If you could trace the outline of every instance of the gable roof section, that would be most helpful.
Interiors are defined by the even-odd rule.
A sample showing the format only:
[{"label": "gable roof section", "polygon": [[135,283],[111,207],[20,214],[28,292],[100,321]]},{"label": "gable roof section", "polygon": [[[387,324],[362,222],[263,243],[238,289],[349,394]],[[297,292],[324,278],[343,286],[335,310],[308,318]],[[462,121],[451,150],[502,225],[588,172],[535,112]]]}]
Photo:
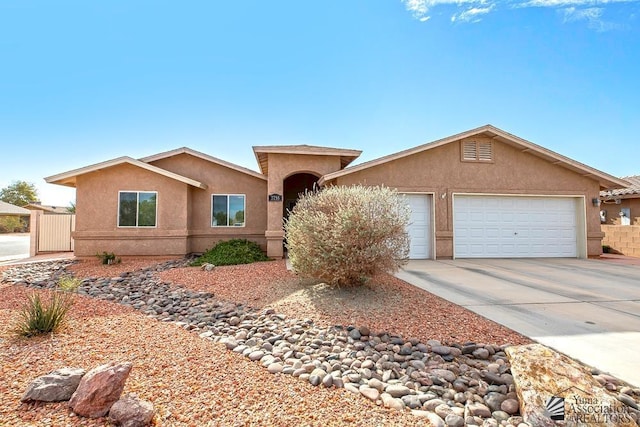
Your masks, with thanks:
[{"label": "gable roof section", "polygon": [[526,152],[573,171],[583,176],[590,177],[599,182],[601,189],[620,188],[628,186],[627,182],[562,155],[490,125],[486,125],[425,144],[376,159],[323,176],[319,181],[320,185],[339,177],[380,165],[454,142],[466,138],[483,135],[507,144],[520,150]]},{"label": "gable roof section", "polygon": [[261,171],[264,175],[268,175],[268,153],[279,154],[291,154],[310,155],[333,156],[340,156],[340,161],[341,169],[345,167],[359,157],[362,152],[359,150],[343,149],[302,144],[303,145],[283,145],[261,146],[254,146],[253,150]]},{"label": "gable roof section", "polygon": [[202,189],[207,189],[206,185],[195,180],[166,170],[132,158],[127,156],[123,156],[118,158],[77,169],[45,178],[45,182],[54,184],[63,185],[75,188],[77,176],[125,164],[129,164],[149,171],[184,183]]},{"label": "gable roof section", "polygon": [[621,198],[635,198],[640,197],[640,175],[635,175],[621,178],[631,185],[621,189],[616,189],[604,191],[600,191],[600,196],[606,199]]},{"label": "gable roof section", "polygon": [[146,157],[138,159],[143,162],[148,163],[182,154],[186,154],[223,166],[264,180],[268,180],[266,176],[250,169],[223,160],[186,147],[182,147],[180,148]]},{"label": "gable roof section", "polygon": [[2,201],[0,201],[0,215],[21,216],[28,216],[31,212],[27,209]]}]

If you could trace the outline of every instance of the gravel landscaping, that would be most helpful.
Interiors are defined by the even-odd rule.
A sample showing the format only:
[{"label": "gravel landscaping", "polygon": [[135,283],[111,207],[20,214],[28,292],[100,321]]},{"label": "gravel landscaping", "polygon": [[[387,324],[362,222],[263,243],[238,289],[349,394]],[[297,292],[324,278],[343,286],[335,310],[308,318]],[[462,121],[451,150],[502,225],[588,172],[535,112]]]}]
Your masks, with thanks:
[{"label": "gravel landscaping", "polygon": [[[73,264],[65,261],[27,265],[5,271],[0,306],[0,354],[2,358],[0,392],[10,398],[0,403],[0,419],[16,425],[109,425],[105,419],[89,420],[73,416],[63,404],[20,404],[20,396],[31,379],[64,366],[89,368],[111,361],[131,361],[134,366],[124,392],[133,392],[157,405],[156,425],[429,425],[427,420],[440,425],[518,425],[517,403],[503,346],[531,342],[527,338],[388,275],[376,276],[368,286],[358,289],[336,289],[294,277],[282,261],[216,268],[210,272],[187,266],[185,260],[166,261],[151,267],[152,261],[142,259],[105,267],[89,260]],[[68,327],[54,336],[17,339],[9,331],[29,286],[46,289],[55,285],[56,277],[71,273],[83,279]]]}]

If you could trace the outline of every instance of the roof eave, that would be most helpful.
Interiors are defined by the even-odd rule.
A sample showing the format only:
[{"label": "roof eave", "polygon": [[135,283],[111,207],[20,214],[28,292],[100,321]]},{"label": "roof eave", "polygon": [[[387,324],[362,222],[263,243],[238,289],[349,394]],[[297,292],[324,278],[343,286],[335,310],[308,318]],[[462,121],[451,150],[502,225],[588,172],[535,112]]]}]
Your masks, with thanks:
[{"label": "roof eave", "polygon": [[67,186],[72,187],[76,187],[76,178],[81,175],[102,170],[127,163],[140,168],[147,170],[201,189],[207,189],[206,185],[198,181],[192,179],[157,167],[126,156],[118,158],[77,169],[63,173],[44,178],[47,183]]},{"label": "roof eave", "polygon": [[147,163],[182,154],[188,154],[213,163],[253,176],[259,179],[267,180],[265,175],[244,167],[235,164],[186,147],[182,147],[180,148],[146,157],[139,159],[141,161]]}]

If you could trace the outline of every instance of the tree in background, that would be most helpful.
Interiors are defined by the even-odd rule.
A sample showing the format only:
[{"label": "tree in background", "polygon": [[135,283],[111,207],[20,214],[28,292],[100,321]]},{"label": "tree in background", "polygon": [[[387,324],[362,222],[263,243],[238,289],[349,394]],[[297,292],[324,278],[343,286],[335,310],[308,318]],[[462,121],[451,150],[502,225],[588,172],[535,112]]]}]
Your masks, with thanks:
[{"label": "tree in background", "polygon": [[320,279],[338,286],[359,286],[378,272],[394,272],[407,261],[409,252],[409,238],[406,230],[410,217],[410,210],[406,200],[400,196],[395,191],[385,187],[366,187],[362,186],[342,187],[337,186],[307,193],[300,197],[285,223],[288,255],[294,271],[303,276]]},{"label": "tree in background", "polygon": [[0,191],[0,200],[13,205],[21,207],[38,200],[37,190],[34,184],[23,181],[14,181],[14,182]]}]

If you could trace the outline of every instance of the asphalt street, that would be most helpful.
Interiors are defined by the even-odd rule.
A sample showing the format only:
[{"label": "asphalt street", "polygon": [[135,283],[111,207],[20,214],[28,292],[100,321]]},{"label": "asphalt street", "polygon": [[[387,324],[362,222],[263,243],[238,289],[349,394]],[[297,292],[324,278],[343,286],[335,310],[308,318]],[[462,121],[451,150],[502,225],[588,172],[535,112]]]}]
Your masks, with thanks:
[{"label": "asphalt street", "polygon": [[30,237],[29,233],[16,233],[14,234],[0,234],[0,262],[24,258],[29,257]]}]

